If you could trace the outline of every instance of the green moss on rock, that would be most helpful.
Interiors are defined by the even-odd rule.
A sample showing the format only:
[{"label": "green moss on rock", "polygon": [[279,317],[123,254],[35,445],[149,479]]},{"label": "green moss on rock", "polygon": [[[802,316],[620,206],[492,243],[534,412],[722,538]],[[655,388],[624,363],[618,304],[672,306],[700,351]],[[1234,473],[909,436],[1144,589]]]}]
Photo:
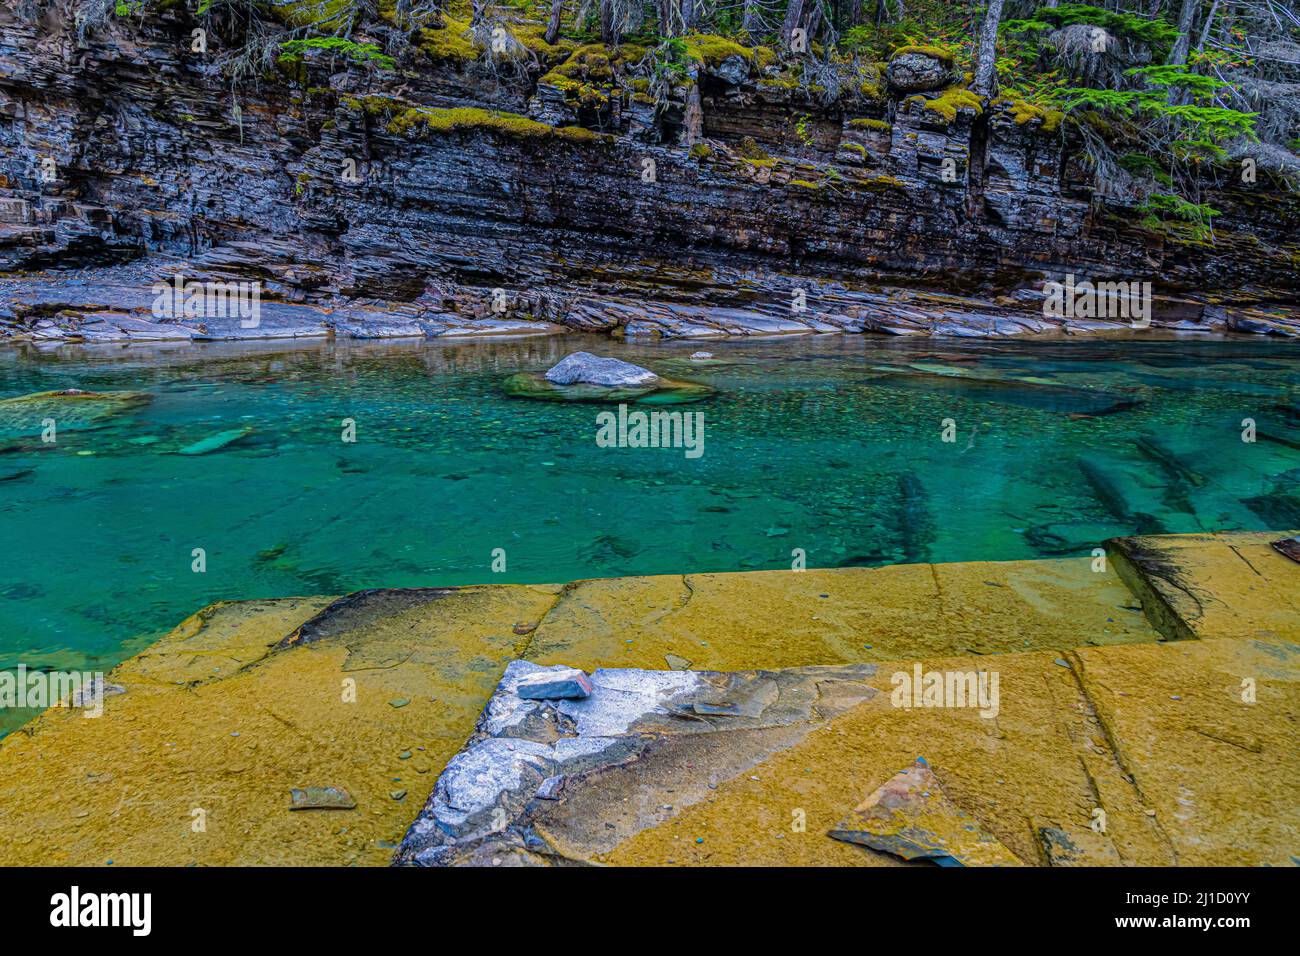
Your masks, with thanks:
[{"label": "green moss on rock", "polygon": [[884,120],[869,118],[857,118],[849,121],[848,124],[849,128],[858,129],[863,129],[877,132],[892,133],[892,125]]},{"label": "green moss on rock", "polygon": [[890,58],[893,59],[906,54],[917,54],[927,56],[937,60],[947,67],[952,66],[955,57],[952,51],[940,46],[930,45],[908,45],[897,48],[893,51]]},{"label": "green moss on rock", "polygon": [[441,109],[414,107],[393,115],[387,127],[388,133],[421,136],[459,131],[483,130],[517,139],[540,139],[555,138],[576,143],[590,143],[606,141],[611,137],[580,127],[554,127],[517,114],[486,110],[474,107],[461,107]]},{"label": "green moss on rock", "polygon": [[946,123],[950,124],[955,121],[959,110],[968,109],[978,115],[983,111],[984,103],[983,99],[973,92],[963,86],[955,85],[947,88],[937,97],[928,99],[920,95],[909,97],[909,101],[919,101],[924,109],[941,117]]}]

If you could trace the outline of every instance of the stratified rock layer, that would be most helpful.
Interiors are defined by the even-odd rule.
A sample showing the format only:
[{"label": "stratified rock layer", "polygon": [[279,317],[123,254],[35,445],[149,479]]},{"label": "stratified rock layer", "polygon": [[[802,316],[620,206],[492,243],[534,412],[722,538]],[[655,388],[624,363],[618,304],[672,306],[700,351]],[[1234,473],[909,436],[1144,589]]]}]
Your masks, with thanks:
[{"label": "stratified rock layer", "polygon": [[[181,4],[145,18],[113,18],[80,37],[63,0],[0,8],[0,270],[20,270],[30,279],[0,288],[0,333],[42,339],[116,340],[323,334],[367,336],[541,332],[552,322],[581,330],[670,335],[777,334],[834,331],[991,335],[1110,331],[1133,334],[1126,320],[1044,318],[1040,307],[1043,276],[1155,280],[1154,326],[1295,335],[1297,199],[1260,184],[1207,185],[1201,199],[1219,209],[1214,245],[1180,242],[1140,227],[1136,210],[1096,201],[1076,142],[1003,104],[958,109],[951,119],[901,89],[870,102],[819,104],[735,56],[695,72],[661,112],[623,90],[595,118],[534,72],[515,87],[484,79],[470,67],[412,59],[373,76],[328,54],[305,56],[296,82],[284,73],[239,88],[238,103],[211,60],[187,53],[190,23]],[[253,330],[228,321],[169,321],[152,313],[150,288],[179,272],[195,280],[254,279],[265,283],[265,321]],[[104,266],[126,294],[66,298],[66,276],[29,278],[38,269]],[[915,286],[963,292],[947,302],[913,295]],[[147,255],[134,274],[119,277],[110,267]],[[376,23],[375,38],[386,41],[391,27]]]}]

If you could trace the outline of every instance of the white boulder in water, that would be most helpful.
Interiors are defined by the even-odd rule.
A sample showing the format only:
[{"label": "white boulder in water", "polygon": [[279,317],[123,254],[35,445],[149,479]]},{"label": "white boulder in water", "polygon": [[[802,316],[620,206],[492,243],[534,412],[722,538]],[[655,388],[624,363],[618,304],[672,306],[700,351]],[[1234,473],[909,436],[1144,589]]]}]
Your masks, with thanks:
[{"label": "white boulder in water", "polygon": [[644,386],[659,382],[659,376],[649,370],[615,358],[599,357],[584,351],[569,354],[544,374],[546,381],[559,385],[587,384],[610,387]]}]

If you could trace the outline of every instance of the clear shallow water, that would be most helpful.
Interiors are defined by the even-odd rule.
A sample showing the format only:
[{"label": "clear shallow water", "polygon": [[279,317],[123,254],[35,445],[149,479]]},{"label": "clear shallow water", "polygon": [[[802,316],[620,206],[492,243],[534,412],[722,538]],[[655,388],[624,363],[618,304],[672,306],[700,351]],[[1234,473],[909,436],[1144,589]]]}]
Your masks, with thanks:
[{"label": "clear shallow water", "polygon": [[[0,350],[0,398],[53,389],[146,390],[153,400],[93,428],[63,427],[55,447],[40,444],[40,422],[0,421],[0,666],[107,667],[208,602],[224,599],[334,593],[370,587],[561,581],[611,575],[789,568],[794,547],[806,550],[808,567],[1083,555],[1106,536],[1136,532],[1281,527],[1300,501],[1300,451],[1272,441],[1241,442],[1241,419],[1254,418],[1261,430],[1295,438],[1300,424],[1285,406],[1300,399],[1300,349],[1277,340],[1003,343],[835,337],[731,343],[627,344],[592,337],[474,343],[276,344]],[[680,449],[608,449],[595,446],[597,405],[538,402],[506,397],[500,382],[516,370],[541,370],[580,347],[716,387],[716,398],[676,409],[705,413],[705,453],[689,460]],[[177,450],[218,432],[247,425],[250,436],[210,455],[185,456]],[[191,550],[206,549],[207,573],[191,572]],[[1096,417],[1078,417],[1117,401],[1138,405]],[[343,418],[357,421],[357,443],[340,441]],[[507,573],[490,572],[494,548],[506,549]],[[1002,380],[993,386],[944,376],[947,372]],[[696,365],[687,356],[703,348],[719,363]],[[956,442],[942,442],[944,418],[955,421]]]}]

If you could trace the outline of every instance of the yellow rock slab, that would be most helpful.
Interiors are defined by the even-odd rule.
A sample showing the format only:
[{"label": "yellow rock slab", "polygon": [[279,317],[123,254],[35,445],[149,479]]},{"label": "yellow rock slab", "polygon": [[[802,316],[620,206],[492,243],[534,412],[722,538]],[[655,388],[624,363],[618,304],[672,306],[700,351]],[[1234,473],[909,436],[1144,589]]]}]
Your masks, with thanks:
[{"label": "yellow rock slab", "polygon": [[1181,865],[1293,865],[1300,842],[1300,804],[1294,784],[1300,777],[1300,753],[1295,732],[1300,723],[1300,647],[1288,641],[1218,639],[1078,650],[1083,683],[1122,765],[1131,776]]},{"label": "yellow rock slab", "polygon": [[580,581],[567,586],[533,637],[527,657],[541,664],[563,663],[589,669],[599,666],[667,667],[668,654],[691,662],[693,669],[726,670],[894,660],[904,657],[1071,648],[1082,644],[1156,640],[1158,636],[1143,618],[1132,595],[1111,571],[1094,572],[1089,559],[954,564],[663,576]]},{"label": "yellow rock slab", "polygon": [[[987,719],[973,709],[895,707],[890,698],[894,673],[912,673],[913,660],[882,664],[871,682],[881,693],[738,777],[718,785],[712,796],[630,839],[600,859],[611,864],[662,865],[902,865],[896,857],[828,838],[863,800],[920,757],[925,759],[951,802],[1026,864],[1046,864],[1044,829],[1066,834],[1087,863],[1169,864],[1173,856],[1136,790],[1124,780],[1077,680],[1070,661],[1047,652],[983,658],[962,657],[922,660],[923,670],[941,671],[993,667],[999,672],[999,714]],[[1107,833],[1100,837],[1091,830],[1096,808],[1107,814]]]},{"label": "yellow rock slab", "polygon": [[[307,645],[271,650],[281,639],[322,611],[322,600],[220,604],[188,620],[155,647],[118,667],[107,679],[127,692],[106,698],[103,717],[87,720],[79,710],[52,710],[0,742],[0,774],[5,811],[0,817],[1,862],[7,865],[76,865],[355,864],[385,865],[446,761],[465,742],[504,665],[519,650],[515,624],[539,619],[555,598],[540,587],[463,588],[428,604],[354,615],[345,633]],[[358,802],[355,810],[288,811],[291,787],[345,787]]]},{"label": "yellow rock slab", "polygon": [[[719,784],[712,797],[616,848],[611,862],[892,863],[891,858],[823,836],[895,772],[925,755],[949,797],[1022,861],[1045,863],[1051,834],[1065,835],[1079,861],[1099,863],[1270,862],[1295,841],[1295,751],[1282,752],[1297,720],[1291,652],[1298,625],[1296,566],[1267,547],[1279,534],[1146,539],[1113,548],[1118,574],[1093,571],[1090,559],[629,578],[551,586],[491,586],[218,604],[199,613],[108,675],[127,692],[107,698],[101,719],[52,709],[0,742],[0,864],[385,864],[446,762],[464,743],[508,660],[519,657],[586,668],[682,666],[722,671],[867,661],[880,664],[877,698],[828,724],[749,774]],[[889,706],[890,676],[919,658],[927,669],[999,668],[1002,713],[990,720],[968,710],[897,709]],[[359,806],[347,811],[288,811],[291,787],[346,787]],[[1162,645],[1120,579],[1131,581],[1154,621],[1184,623],[1178,636],[1243,638]],[[1260,703],[1246,712],[1220,697],[1253,675]],[[1097,808],[1107,815],[1105,835],[1089,828]],[[805,813],[805,830],[790,830],[796,808]]]},{"label": "yellow rock slab", "polygon": [[1196,534],[1119,538],[1106,543],[1119,575],[1141,599],[1152,622],[1170,639],[1231,637],[1300,642],[1300,565],[1271,548],[1270,542],[1296,534],[1291,532]]}]

